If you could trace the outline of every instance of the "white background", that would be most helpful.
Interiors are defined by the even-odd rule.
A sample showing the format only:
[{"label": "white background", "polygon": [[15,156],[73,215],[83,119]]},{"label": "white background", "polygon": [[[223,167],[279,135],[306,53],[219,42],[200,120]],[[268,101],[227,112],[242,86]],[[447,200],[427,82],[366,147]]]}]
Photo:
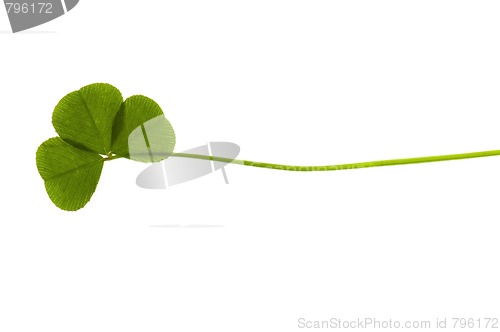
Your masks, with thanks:
[{"label": "white background", "polygon": [[[359,317],[400,320],[431,320],[455,317],[499,317],[500,158],[493,158],[315,174],[291,173],[232,165],[227,168],[230,184],[225,186],[220,172],[161,192],[136,188],[135,177],[146,166],[123,159],[106,163],[97,191],[88,205],[76,213],[61,212],[50,202],[35,165],[35,150],[44,140],[56,135],[50,121],[53,108],[64,95],[87,84],[106,81],[118,87],[125,96],[142,93],[158,101],[177,133],[177,152],[213,141],[231,141],[240,145],[242,159],[303,165],[317,165],[499,149],[500,73],[500,3],[496,1],[166,1],[84,0],[65,16],[24,33],[10,34],[6,13],[0,9],[1,194],[0,225],[0,331],[299,331],[297,320],[353,319]],[[193,225],[221,225],[210,228],[171,227]]]}]

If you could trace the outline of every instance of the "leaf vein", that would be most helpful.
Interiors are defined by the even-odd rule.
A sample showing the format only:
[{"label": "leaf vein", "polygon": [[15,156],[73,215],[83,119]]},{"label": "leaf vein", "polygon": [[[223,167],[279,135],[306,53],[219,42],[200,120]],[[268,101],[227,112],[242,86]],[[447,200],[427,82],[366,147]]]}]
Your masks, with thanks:
[{"label": "leaf vein", "polygon": [[102,152],[105,154],[109,151],[106,151],[106,145],[102,136],[102,134],[97,126],[97,124],[91,112],[83,95],[79,89],[78,92],[78,93],[83,102],[84,107],[87,111],[89,115],[92,120],[92,123],[97,132],[102,144],[103,150]]},{"label": "leaf vein", "polygon": [[100,160],[96,160],[92,162],[70,169],[62,173],[57,174],[46,179],[44,180],[46,181],[50,181],[64,176],[70,173],[75,172],[81,169],[92,166],[100,162],[104,162],[104,159]]}]

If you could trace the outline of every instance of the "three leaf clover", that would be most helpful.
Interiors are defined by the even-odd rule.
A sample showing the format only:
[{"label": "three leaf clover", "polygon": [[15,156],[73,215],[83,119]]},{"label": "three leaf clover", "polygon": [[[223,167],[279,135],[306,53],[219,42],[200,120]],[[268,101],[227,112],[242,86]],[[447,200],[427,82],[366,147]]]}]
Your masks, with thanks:
[{"label": "three leaf clover", "polygon": [[[124,101],[120,91],[111,85],[102,83],[97,83],[86,86],[63,97],[54,109],[52,123],[59,137],[50,138],[40,145],[36,153],[36,162],[38,170],[45,183],[46,190],[53,203],[62,210],[75,211],[84,207],[90,200],[97,187],[105,160],[121,157],[142,162],[154,162],[163,160],[173,153],[175,142],[175,133],[159,105],[150,98],[140,95],[130,97]],[[156,153],[150,152],[153,147]]]},{"label": "three leaf clover", "polygon": [[496,150],[424,157],[382,160],[344,164],[317,166],[302,166],[278,164],[187,153],[174,153],[175,139],[174,130],[158,104],[145,96],[137,95],[130,97],[124,101],[119,90],[108,84],[98,83],[86,86],[65,96],[58,104],[53,113],[52,121],[55,129],[59,136],[50,139],[41,144],[36,153],[36,162],[38,170],[45,183],[46,190],[53,203],[62,210],[73,211],[81,209],[88,203],[96,189],[105,161],[122,158],[143,162],[158,162],[170,156],[222,162],[246,166],[287,171],[307,172],[348,170],[364,168],[413,164],[496,156],[500,156],[500,150]]}]

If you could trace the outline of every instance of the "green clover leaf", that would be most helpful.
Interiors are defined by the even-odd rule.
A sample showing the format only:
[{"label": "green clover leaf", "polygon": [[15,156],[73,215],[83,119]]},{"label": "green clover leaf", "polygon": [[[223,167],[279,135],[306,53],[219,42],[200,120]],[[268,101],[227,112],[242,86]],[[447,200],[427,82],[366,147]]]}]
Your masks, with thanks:
[{"label": "green clover leaf", "polygon": [[113,159],[123,157],[142,162],[156,162],[167,158],[173,151],[175,144],[175,134],[159,105],[149,98],[142,96],[132,96],[124,102],[120,91],[111,85],[102,83],[97,83],[86,86],[63,97],[54,110],[52,118],[53,125],[59,137],[52,138],[41,144],[36,153],[36,165],[43,180],[49,197],[56,206],[63,210],[74,211],[81,209],[89,202],[98,185],[104,162]]},{"label": "green clover leaf", "polygon": [[163,116],[163,112],[158,104],[151,99],[141,95],[137,95],[129,98],[124,102],[116,117],[113,129],[113,141],[112,150],[118,156],[141,162],[157,162],[167,158],[174,150],[176,140],[174,131],[169,121]]},{"label": "green clover leaf", "polygon": [[58,104],[55,108],[52,118],[53,126],[61,138],[75,146],[81,147],[97,153],[107,155],[111,150],[111,142],[113,122],[123,102],[122,96],[119,90],[108,84],[98,84],[100,83],[86,86],[65,96]]},{"label": "green clover leaf", "polygon": [[37,151],[36,158],[37,167],[41,176],[45,182],[45,188],[50,198],[56,206],[64,210],[70,211],[74,211],[79,209],[86,205],[95,191],[100,178],[101,173],[104,163],[104,158],[97,154],[74,147],[65,142],[60,137],[55,137],[44,142]]}]

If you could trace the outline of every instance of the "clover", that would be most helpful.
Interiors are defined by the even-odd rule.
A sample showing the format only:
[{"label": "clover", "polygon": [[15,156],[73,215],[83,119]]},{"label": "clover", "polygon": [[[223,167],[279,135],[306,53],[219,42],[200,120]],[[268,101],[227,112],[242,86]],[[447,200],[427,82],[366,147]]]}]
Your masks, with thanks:
[{"label": "clover", "polygon": [[[97,83],[86,86],[63,97],[54,109],[52,123],[59,137],[51,138],[41,144],[36,153],[36,162],[38,170],[45,183],[46,190],[53,203],[62,210],[75,211],[85,206],[91,198],[98,185],[104,162],[118,158],[126,158],[138,161],[160,161],[172,153],[175,145],[175,133],[159,105],[151,99],[141,95],[132,96],[124,100],[119,90],[110,84]],[[155,129],[149,132],[149,143],[153,142],[160,153],[155,153],[153,160],[139,154],[129,154],[133,146],[129,146],[129,136],[153,119],[157,119]]]},{"label": "clover", "polygon": [[120,158],[126,158],[137,162],[156,163],[171,157],[201,159],[254,167],[303,172],[320,171],[331,171],[422,163],[493,156],[500,156],[500,150],[412,158],[408,158],[322,166],[303,166],[287,165],[226,158],[218,156],[174,152],[176,140],[174,131],[159,105],[151,99],[141,95],[135,95],[124,100],[119,90],[111,85],[103,83],[97,83],[86,86],[63,97],[54,109],[52,123],[59,136],[51,138],[41,144],[36,153],[36,165],[45,185],[48,196],[58,208],[68,211],[75,211],[84,207],[90,200],[97,187],[105,162]]}]

